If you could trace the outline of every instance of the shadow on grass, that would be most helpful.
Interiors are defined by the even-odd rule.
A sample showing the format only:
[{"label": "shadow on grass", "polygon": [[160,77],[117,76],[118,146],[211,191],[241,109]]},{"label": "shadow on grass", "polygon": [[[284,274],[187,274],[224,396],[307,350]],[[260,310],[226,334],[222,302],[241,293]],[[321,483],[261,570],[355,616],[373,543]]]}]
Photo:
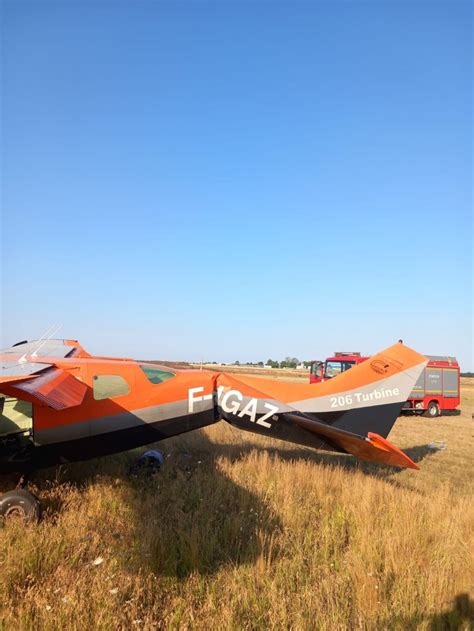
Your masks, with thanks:
[{"label": "shadow on grass", "polygon": [[[304,461],[344,468],[348,471],[358,471],[401,487],[393,475],[398,469],[362,462],[347,455],[313,451],[307,448],[263,447],[255,444],[227,443],[213,443],[204,432],[198,431],[160,442],[155,446],[166,454],[165,465],[159,473],[149,478],[130,478],[127,473],[129,467],[143,450],[136,450],[108,457],[37,472],[33,481],[33,489],[42,499],[48,521],[54,522],[65,508],[62,489],[69,487],[85,494],[98,482],[112,485],[109,495],[119,496],[128,517],[124,535],[113,544],[122,563],[129,570],[141,571],[145,566],[160,575],[183,577],[195,572],[202,574],[214,573],[226,565],[254,564],[258,559],[265,565],[280,554],[276,543],[281,526],[278,516],[260,497],[239,485],[225,475],[217,465],[217,459],[239,460],[253,452],[265,452],[286,461]],[[407,454],[417,463],[432,453],[425,445],[406,449]],[[131,549],[123,550],[123,541],[134,542]],[[8,487],[2,478],[2,491]]]},{"label": "shadow on grass", "polygon": [[429,627],[430,631],[453,630],[461,629],[463,624],[466,623],[466,628],[473,628],[474,622],[474,602],[467,593],[462,593],[456,597],[451,608],[440,614],[431,616],[429,623]]},{"label": "shadow on grass", "polygon": [[[250,452],[265,452],[286,461],[303,461],[335,467],[340,467],[348,471],[359,471],[365,474],[388,482],[397,486],[403,486],[392,476],[402,470],[397,467],[369,462],[365,462],[347,454],[312,450],[308,448],[291,448],[263,447],[256,445],[245,445],[233,444],[221,445],[215,444],[221,456],[228,458],[232,461],[240,459]],[[402,450],[417,464],[435,452],[423,444]]]},{"label": "shadow on grass", "polygon": [[[222,453],[201,431],[159,442],[154,446],[166,454],[165,466],[159,472],[151,476],[129,477],[128,468],[144,450],[136,450],[104,458],[38,471],[32,479],[31,490],[41,498],[45,513],[44,521],[54,527],[71,498],[67,491],[72,489],[81,493],[83,498],[78,503],[77,492],[71,510],[90,511],[93,516],[91,531],[103,539],[103,544],[127,572],[138,573],[147,568],[157,575],[182,578],[194,573],[204,575],[217,573],[223,566],[261,563],[265,564],[278,556],[277,541],[281,525],[278,516],[259,496],[231,480],[217,467],[217,459]],[[101,493],[98,509],[96,502],[90,509],[87,504],[88,493],[97,500]],[[108,504],[115,513],[107,516]],[[6,490],[6,480],[2,477],[2,490]],[[103,486],[95,495],[94,485]]]},{"label": "shadow on grass", "polygon": [[422,626],[430,631],[457,631],[463,629],[472,629],[474,620],[474,602],[467,593],[462,593],[457,595],[452,604],[452,606],[441,613],[428,616],[421,615],[410,618],[402,618],[398,617],[390,622],[390,628],[397,629],[417,629]]}]

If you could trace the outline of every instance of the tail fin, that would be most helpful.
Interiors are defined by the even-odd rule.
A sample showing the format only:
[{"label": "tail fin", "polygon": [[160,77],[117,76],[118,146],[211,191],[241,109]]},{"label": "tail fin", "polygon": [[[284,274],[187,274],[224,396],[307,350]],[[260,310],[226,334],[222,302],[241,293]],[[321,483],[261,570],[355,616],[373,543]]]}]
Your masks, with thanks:
[{"label": "tail fin", "polygon": [[400,344],[396,344],[385,351],[331,380],[316,385],[304,384],[290,384],[240,375],[236,377],[220,373],[217,379],[218,391],[218,409],[222,418],[243,429],[316,448],[350,453],[360,458],[405,467],[417,468],[415,464],[402,452],[385,440],[416,381],[428,361],[425,357]]},{"label": "tail fin", "polygon": [[333,427],[363,435],[374,432],[386,438],[390,432],[405,402],[408,398],[418,378],[428,362],[427,358],[409,348],[398,343],[329,381],[322,384],[319,389],[320,395],[316,401],[307,400],[293,403],[300,411],[310,411],[315,418],[329,424]]}]

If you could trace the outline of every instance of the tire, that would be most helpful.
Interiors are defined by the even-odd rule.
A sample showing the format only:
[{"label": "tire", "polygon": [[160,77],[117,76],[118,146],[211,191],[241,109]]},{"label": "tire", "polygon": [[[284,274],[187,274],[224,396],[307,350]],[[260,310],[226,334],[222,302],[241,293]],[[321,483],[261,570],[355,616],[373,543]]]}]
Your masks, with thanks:
[{"label": "tire", "polygon": [[432,401],[431,401],[428,406],[428,407],[424,413],[424,417],[435,418],[439,416],[440,416],[440,410],[439,406],[436,402]]},{"label": "tire", "polygon": [[7,492],[0,497],[0,516],[5,519],[13,517],[20,519],[26,522],[36,523],[40,520],[41,514],[41,506],[39,500],[31,493],[25,489],[18,489]]}]

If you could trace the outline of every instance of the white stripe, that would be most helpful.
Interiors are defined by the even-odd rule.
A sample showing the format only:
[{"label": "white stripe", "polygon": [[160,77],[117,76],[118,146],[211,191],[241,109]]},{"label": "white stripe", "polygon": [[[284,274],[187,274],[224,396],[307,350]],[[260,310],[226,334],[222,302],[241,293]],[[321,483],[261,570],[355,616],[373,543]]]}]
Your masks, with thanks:
[{"label": "white stripe", "polygon": [[428,362],[425,361],[407,370],[364,386],[345,391],[336,392],[330,395],[317,397],[288,403],[293,407],[301,412],[320,412],[343,411],[351,409],[369,407],[386,404],[406,402],[418,378],[424,369]]}]

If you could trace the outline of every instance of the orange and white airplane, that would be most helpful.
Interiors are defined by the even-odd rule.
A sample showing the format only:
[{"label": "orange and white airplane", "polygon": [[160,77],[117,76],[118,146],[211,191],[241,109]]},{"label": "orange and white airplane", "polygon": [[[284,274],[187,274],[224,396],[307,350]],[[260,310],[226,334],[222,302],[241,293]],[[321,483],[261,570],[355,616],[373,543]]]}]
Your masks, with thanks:
[{"label": "orange and white airplane", "polygon": [[[351,454],[361,459],[402,467],[419,468],[410,458],[386,439],[403,405],[427,362],[427,358],[399,343],[335,378],[318,384],[285,383],[263,378],[210,371],[172,369],[152,363],[90,355],[75,340],[40,340],[20,343],[0,352],[0,473],[18,473],[23,476],[39,468],[98,457],[138,447],[224,420],[241,429],[319,449]],[[40,511],[38,500],[24,488],[4,493],[0,500],[0,515],[19,513],[26,517],[37,518]]]}]

